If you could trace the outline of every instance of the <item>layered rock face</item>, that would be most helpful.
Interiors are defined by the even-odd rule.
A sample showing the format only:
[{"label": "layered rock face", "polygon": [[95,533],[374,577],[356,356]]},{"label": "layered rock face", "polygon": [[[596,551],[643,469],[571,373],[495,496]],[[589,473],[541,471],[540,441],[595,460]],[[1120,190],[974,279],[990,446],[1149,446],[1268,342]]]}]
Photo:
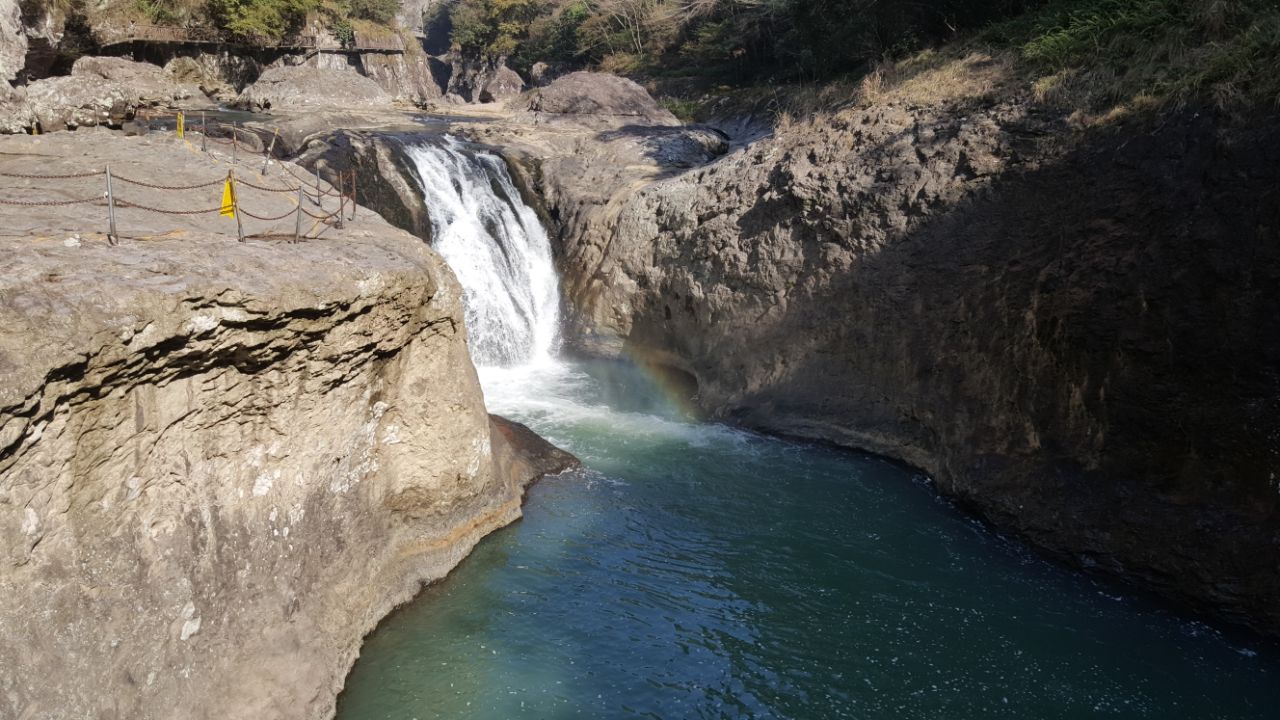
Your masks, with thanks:
[{"label": "layered rock face", "polygon": [[506,100],[518,95],[524,89],[524,82],[517,72],[512,70],[501,60],[494,60],[465,58],[451,53],[449,57],[450,65],[445,88],[446,96],[454,100],[478,103],[488,103]]},{"label": "layered rock face", "polygon": [[15,78],[24,65],[27,49],[27,40],[21,18],[21,10],[17,0],[0,0],[0,82],[7,83]]},{"label": "layered rock face", "polygon": [[389,105],[393,98],[373,80],[351,69],[302,66],[276,66],[266,69],[253,85],[244,89],[235,102],[237,106],[254,110],[328,108],[371,108]]},{"label": "layered rock face", "polygon": [[1280,375],[1280,264],[1279,127],[1272,121],[1234,127],[1208,113],[1183,112],[1158,126],[1142,124],[1077,133],[999,77],[999,64],[978,57],[943,98],[926,102],[893,96],[779,130],[772,138],[741,146],[709,165],[685,171],[653,163],[606,176],[583,171],[597,142],[580,137],[577,157],[565,157],[525,139],[520,151],[541,159],[529,176],[539,184],[561,229],[565,289],[581,350],[635,356],[697,381],[696,403],[711,415],[790,435],[828,440],[901,458],[930,472],[941,488],[997,524],[1076,564],[1114,572],[1177,599],[1272,633],[1280,632]]},{"label": "layered rock face", "polygon": [[14,91],[14,97],[0,108],[0,132],[14,133],[35,130],[43,132],[101,125],[118,126],[126,120],[131,119],[139,108],[178,103],[188,107],[202,107],[210,105],[199,87],[179,82],[157,66],[111,57],[83,57],[76,61],[70,75],[39,80]]},{"label": "layered rock face", "polygon": [[360,56],[361,71],[373,80],[397,101],[421,105],[441,97],[443,91],[436,79],[432,66],[440,63],[412,46],[406,53],[365,53]]},{"label": "layered rock face", "polygon": [[[111,248],[85,217],[99,208],[74,215],[44,207],[5,220],[18,234],[4,241],[0,277],[0,605],[0,716],[19,718],[327,718],[362,638],[388,610],[452,568],[484,534],[518,517],[524,484],[535,474],[572,462],[487,415],[466,346],[458,285],[439,257],[423,243],[365,211],[345,229],[297,244],[225,235],[230,219],[150,215],[121,211],[122,244]],[[183,144],[77,133],[57,141],[12,137],[0,144],[7,158],[39,151],[49,173],[111,161],[119,173],[182,184],[224,169],[197,162]]]}]

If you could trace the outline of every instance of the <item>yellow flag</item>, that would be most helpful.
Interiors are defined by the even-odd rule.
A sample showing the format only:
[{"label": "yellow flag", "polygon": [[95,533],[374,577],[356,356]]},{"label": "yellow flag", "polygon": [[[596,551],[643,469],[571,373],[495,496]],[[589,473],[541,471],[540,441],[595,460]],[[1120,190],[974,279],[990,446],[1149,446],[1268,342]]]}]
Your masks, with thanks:
[{"label": "yellow flag", "polygon": [[231,180],[228,178],[224,185],[224,189],[222,197],[220,215],[235,218],[235,203],[234,192]]},{"label": "yellow flag", "polygon": [[176,125],[176,133],[178,138],[184,138],[184,132],[185,118],[184,113],[178,111]]}]

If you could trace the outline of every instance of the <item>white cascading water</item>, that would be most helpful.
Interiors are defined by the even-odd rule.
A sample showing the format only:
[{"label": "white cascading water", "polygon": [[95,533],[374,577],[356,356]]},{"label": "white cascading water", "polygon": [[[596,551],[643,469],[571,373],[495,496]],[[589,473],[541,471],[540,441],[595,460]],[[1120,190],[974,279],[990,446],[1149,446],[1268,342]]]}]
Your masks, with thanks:
[{"label": "white cascading water", "polygon": [[[548,237],[535,212],[523,201],[501,158],[447,136],[419,142],[405,149],[417,172],[433,229],[433,246],[446,259],[461,283],[472,358],[477,367],[488,410],[527,421],[560,422],[605,428],[626,428],[629,436],[673,433],[695,443],[707,433],[728,432],[717,426],[696,426],[647,413],[618,412],[593,390],[591,378],[575,364],[563,362],[556,356],[559,327],[559,285]],[[545,436],[572,448],[572,443],[551,433]]]},{"label": "white cascading water", "polygon": [[534,210],[524,203],[510,176],[504,161],[495,155],[469,147],[447,135],[437,142],[424,142],[405,149],[416,168],[434,231],[433,246],[445,258],[463,286],[465,311],[473,360],[478,366],[503,367],[546,364],[554,357],[559,331],[559,287],[548,237]]}]

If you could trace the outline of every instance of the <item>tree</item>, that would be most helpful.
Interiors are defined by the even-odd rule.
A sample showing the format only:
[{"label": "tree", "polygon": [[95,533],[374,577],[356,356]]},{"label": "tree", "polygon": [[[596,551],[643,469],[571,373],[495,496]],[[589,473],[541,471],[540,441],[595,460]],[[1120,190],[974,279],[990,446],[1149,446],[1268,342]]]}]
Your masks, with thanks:
[{"label": "tree", "polygon": [[492,61],[507,57],[515,53],[521,42],[527,37],[530,25],[543,9],[538,0],[460,0],[453,9],[451,17],[453,27],[452,40],[456,48],[465,55]]}]

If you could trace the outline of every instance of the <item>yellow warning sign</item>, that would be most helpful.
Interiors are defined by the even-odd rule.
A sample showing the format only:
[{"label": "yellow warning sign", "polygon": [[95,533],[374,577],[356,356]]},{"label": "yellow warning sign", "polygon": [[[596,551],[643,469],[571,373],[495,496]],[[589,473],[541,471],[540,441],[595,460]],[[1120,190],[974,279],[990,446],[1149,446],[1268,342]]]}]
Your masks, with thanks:
[{"label": "yellow warning sign", "polygon": [[235,199],[234,190],[230,178],[228,178],[224,185],[220,212],[220,216],[235,217]]},{"label": "yellow warning sign", "polygon": [[177,138],[183,138],[184,136],[185,117],[183,112],[177,112],[176,129]]}]

